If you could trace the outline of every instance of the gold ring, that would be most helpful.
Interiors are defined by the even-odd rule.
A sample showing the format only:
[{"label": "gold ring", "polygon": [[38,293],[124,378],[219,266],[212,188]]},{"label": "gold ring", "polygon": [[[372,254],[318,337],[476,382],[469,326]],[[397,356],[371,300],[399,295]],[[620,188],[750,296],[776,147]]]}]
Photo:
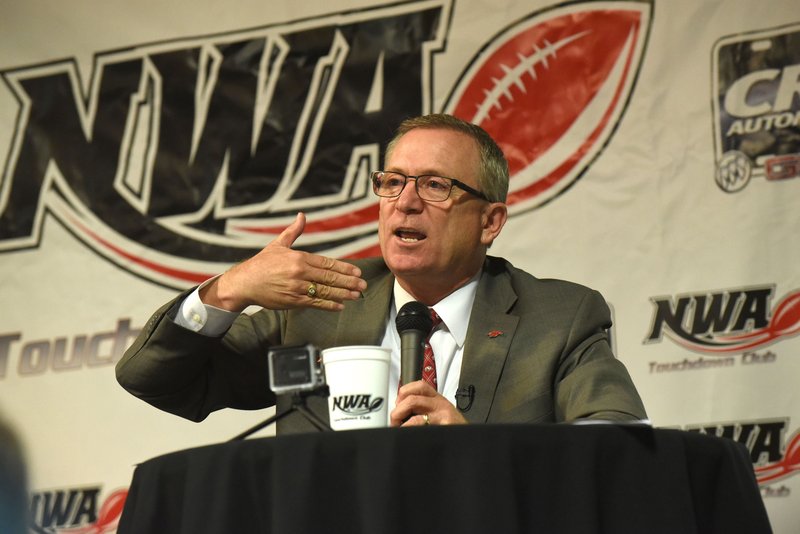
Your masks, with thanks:
[{"label": "gold ring", "polygon": [[310,283],[307,289],[306,293],[308,297],[313,298],[317,295],[317,288],[316,284],[312,282],[313,283]]},{"label": "gold ring", "polygon": [[430,425],[429,415],[427,414],[422,414],[423,419],[424,421],[424,425]]}]

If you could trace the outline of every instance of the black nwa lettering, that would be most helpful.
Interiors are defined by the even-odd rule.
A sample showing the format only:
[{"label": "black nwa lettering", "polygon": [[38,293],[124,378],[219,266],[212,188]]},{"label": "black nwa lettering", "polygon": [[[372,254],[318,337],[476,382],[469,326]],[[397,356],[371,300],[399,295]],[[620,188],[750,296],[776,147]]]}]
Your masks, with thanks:
[{"label": "black nwa lettering", "polygon": [[31,512],[34,523],[43,529],[51,529],[55,527],[73,527],[97,522],[97,499],[99,492],[99,488],[90,488],[88,489],[75,489],[36,493],[31,497]]},{"label": "black nwa lettering", "polygon": [[730,439],[742,444],[748,448],[753,464],[761,464],[779,461],[782,457],[781,451],[785,430],[787,424],[785,420],[772,420],[755,422],[726,424],[722,425],[717,424],[687,427],[686,430]]},{"label": "black nwa lettering", "polygon": [[706,293],[680,297],[675,300],[667,298],[653,299],[656,308],[650,331],[646,341],[651,342],[660,340],[665,329],[678,337],[694,343],[705,344],[719,334],[767,327],[769,320],[769,301],[773,291],[772,287],[728,291],[709,294]]},{"label": "black nwa lettering", "polygon": [[[373,18],[337,16],[301,26],[290,25],[249,32],[240,39],[212,37],[202,44],[140,47],[141,55],[100,55],[88,96],[82,95],[80,78],[73,62],[1,73],[24,108],[21,112],[1,182],[6,184],[7,200],[0,208],[0,251],[36,245],[46,205],[56,197],[77,211],[87,209],[116,234],[168,255],[203,261],[233,262],[253,252],[232,238],[226,242],[228,217],[283,215],[295,200],[322,198],[309,209],[325,209],[333,202],[345,203],[368,193],[365,154],[369,153],[369,167],[375,168],[381,158],[380,148],[401,118],[422,113],[429,99],[430,42],[440,38],[442,6],[414,3],[405,9],[375,10]],[[330,247],[334,241],[316,244],[313,248]],[[357,184],[352,177],[358,172],[364,180]]]}]

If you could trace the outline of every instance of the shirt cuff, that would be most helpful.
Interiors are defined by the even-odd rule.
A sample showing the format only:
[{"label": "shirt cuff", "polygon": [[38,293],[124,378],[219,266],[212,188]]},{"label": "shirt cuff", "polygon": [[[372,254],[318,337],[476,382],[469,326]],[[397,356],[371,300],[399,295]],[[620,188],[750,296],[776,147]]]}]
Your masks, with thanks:
[{"label": "shirt cuff", "polygon": [[190,330],[209,337],[219,337],[227,331],[240,313],[225,310],[203,303],[199,294],[199,290],[215,279],[215,277],[208,280],[199,286],[183,300],[174,319],[175,323]]}]

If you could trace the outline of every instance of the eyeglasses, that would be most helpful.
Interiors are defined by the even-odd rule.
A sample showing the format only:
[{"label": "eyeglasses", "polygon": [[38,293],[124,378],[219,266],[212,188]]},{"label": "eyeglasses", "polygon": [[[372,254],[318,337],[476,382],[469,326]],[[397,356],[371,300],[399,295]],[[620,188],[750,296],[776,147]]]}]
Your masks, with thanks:
[{"label": "eyeglasses", "polygon": [[484,200],[490,201],[483,193],[455,179],[431,175],[422,175],[414,176],[392,171],[374,171],[371,176],[374,193],[381,197],[391,198],[400,196],[409,179],[414,179],[416,191],[420,198],[427,201],[440,202],[448,199],[454,185],[465,191]]}]

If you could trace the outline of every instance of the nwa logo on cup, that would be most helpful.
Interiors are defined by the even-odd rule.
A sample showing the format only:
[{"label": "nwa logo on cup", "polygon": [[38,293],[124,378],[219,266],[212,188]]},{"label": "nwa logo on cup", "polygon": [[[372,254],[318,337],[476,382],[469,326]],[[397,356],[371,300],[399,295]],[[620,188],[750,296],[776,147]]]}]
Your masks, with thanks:
[{"label": "nwa logo on cup", "polygon": [[800,177],[800,100],[797,96],[800,91],[800,26],[796,25],[725,37],[716,42],[713,55],[713,92],[712,96],[715,132],[716,183],[724,191],[730,193],[741,191],[753,177],[774,181]]},{"label": "nwa logo on cup", "polygon": [[374,397],[370,394],[355,394],[353,395],[342,395],[334,397],[331,407],[331,412],[339,411],[347,415],[356,416],[361,416],[380,411],[384,404],[385,400],[383,397]]}]

